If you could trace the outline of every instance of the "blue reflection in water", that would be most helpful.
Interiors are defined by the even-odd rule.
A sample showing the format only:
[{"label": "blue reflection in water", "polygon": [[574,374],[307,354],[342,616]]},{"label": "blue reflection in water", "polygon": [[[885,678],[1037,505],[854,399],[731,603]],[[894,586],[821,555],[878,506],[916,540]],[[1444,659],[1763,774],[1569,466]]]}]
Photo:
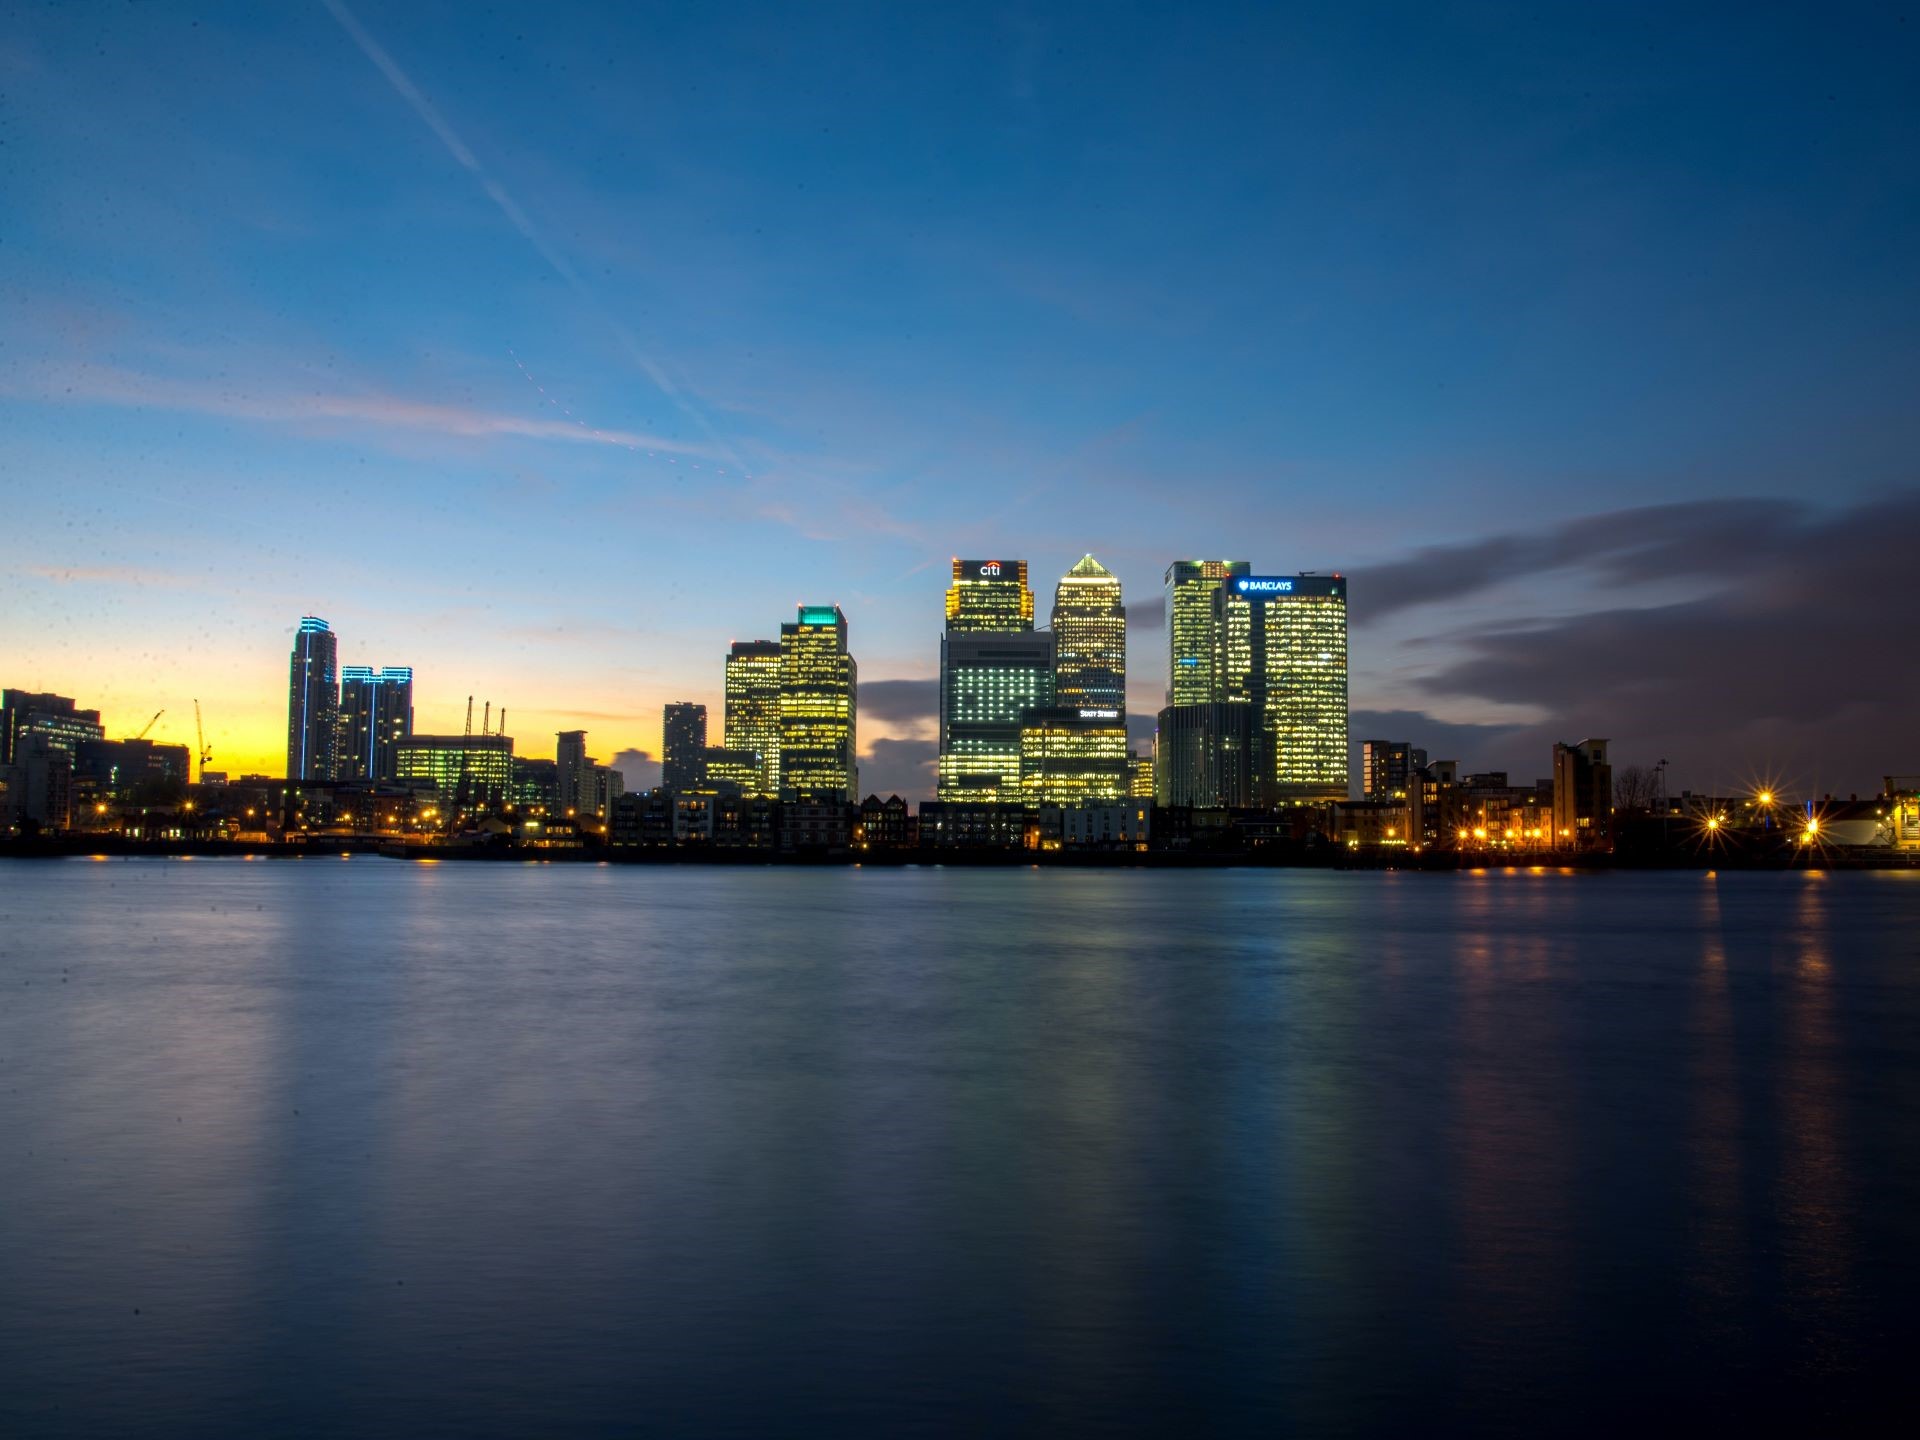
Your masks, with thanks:
[{"label": "blue reflection in water", "polygon": [[1392,875],[466,866],[327,861],[0,864],[0,1434],[437,1435],[1059,1431],[1610,1431],[1634,1423],[1833,1423],[1899,1399],[1920,1237],[1920,877],[1893,875]]}]

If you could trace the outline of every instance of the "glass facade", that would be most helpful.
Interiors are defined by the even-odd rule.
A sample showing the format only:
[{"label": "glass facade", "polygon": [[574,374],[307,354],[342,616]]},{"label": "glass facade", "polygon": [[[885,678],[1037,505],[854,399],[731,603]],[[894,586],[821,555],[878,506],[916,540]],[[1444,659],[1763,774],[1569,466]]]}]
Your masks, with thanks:
[{"label": "glass facade", "polygon": [[1125,723],[1116,709],[1072,706],[1045,706],[1027,711],[1019,728],[1019,776],[1020,797],[1026,805],[1055,804],[1068,807],[1126,799],[1132,779]]},{"label": "glass facade", "polygon": [[946,593],[946,632],[950,634],[986,632],[1031,631],[1034,627],[1035,600],[1028,586],[1028,568],[1025,560],[965,560],[953,559],[952,583]]},{"label": "glass facade", "polygon": [[332,780],[337,775],[339,693],[337,671],[337,642],[326,620],[309,616],[300,621],[290,659],[288,739],[286,773],[289,781]]},{"label": "glass facade", "polygon": [[1348,678],[1346,583],[1343,577],[1310,575],[1267,577],[1239,575],[1225,581],[1213,596],[1216,700],[1254,707],[1253,751],[1256,804],[1348,796]]},{"label": "glass facade", "polygon": [[856,718],[857,667],[848,649],[847,621],[838,606],[802,606],[795,623],[782,625],[779,709],[780,735],[780,784],[783,793],[807,796],[837,796],[857,803]]},{"label": "glass facade", "polygon": [[1118,709],[1124,719],[1126,707],[1126,620],[1121,581],[1090,555],[1086,555],[1058,583],[1050,622],[1054,639],[1055,700],[1059,705]]},{"label": "glass facade", "polygon": [[725,665],[724,696],[725,702],[724,747],[732,751],[753,751],[759,758],[757,776],[743,788],[746,795],[777,796],[780,788],[780,705],[781,647],[778,641],[758,640],[732,643]]},{"label": "glass facade", "polygon": [[1018,797],[1020,783],[1021,717],[1028,709],[1053,704],[1054,662],[1053,636],[1045,631],[949,634],[941,638],[941,746],[937,774],[937,797],[942,800],[1010,801]]},{"label": "glass facade", "polygon": [[1250,561],[1174,561],[1165,574],[1166,621],[1169,638],[1168,704],[1176,706],[1209,702],[1216,698],[1214,615],[1213,598],[1225,579],[1249,575]]},{"label": "glass facade", "polygon": [[501,807],[509,803],[513,794],[514,770],[511,737],[493,735],[469,736],[411,736],[395,744],[396,780],[402,783],[432,783],[442,807],[449,810],[457,806],[463,813]]},{"label": "glass facade", "polygon": [[370,667],[350,666],[341,668],[339,779],[387,781],[396,778],[395,746],[412,734],[413,715],[412,696],[413,673],[411,667]]}]

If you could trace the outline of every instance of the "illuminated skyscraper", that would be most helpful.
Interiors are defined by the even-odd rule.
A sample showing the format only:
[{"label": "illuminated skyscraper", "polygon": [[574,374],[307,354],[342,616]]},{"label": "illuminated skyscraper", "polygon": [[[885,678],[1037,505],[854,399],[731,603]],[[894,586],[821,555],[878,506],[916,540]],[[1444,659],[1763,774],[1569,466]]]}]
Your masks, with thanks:
[{"label": "illuminated skyscraper", "polygon": [[1034,601],[1027,584],[1028,564],[1022,560],[955,560],[946,600],[946,622],[941,641],[940,682],[940,744],[935,792],[940,800],[1012,801],[1018,798],[1020,746],[1019,720],[1024,709],[1053,702],[1053,636],[1033,628]]},{"label": "illuminated skyscraper", "polygon": [[1340,575],[1253,576],[1235,574],[1213,596],[1216,700],[1253,705],[1254,799],[1259,805],[1348,796],[1348,700],[1346,582]]},{"label": "illuminated skyscraper", "polygon": [[1029,631],[1034,628],[1034,598],[1028,586],[1028,568],[1025,560],[963,560],[955,558],[953,562],[952,582],[946,593],[946,634]]},{"label": "illuminated skyscraper", "polygon": [[309,616],[301,619],[290,658],[288,737],[286,774],[289,781],[334,780],[337,768],[339,695],[336,640],[326,620]]},{"label": "illuminated skyscraper", "polygon": [[379,781],[396,779],[396,743],[413,734],[412,667],[372,667],[348,666],[341,669],[340,727],[341,745],[338,779]]},{"label": "illuminated skyscraper", "polygon": [[705,781],[704,753],[706,749],[707,714],[705,705],[689,702],[675,702],[665,705],[663,720],[663,753],[662,784],[673,791],[699,788]]},{"label": "illuminated skyscraper", "polygon": [[1168,705],[1178,706],[1205,703],[1216,698],[1216,684],[1213,672],[1215,649],[1213,598],[1223,580],[1249,574],[1249,561],[1174,561],[1165,573],[1166,624],[1169,637]]},{"label": "illuminated skyscraper", "polygon": [[758,640],[732,643],[725,665],[724,744],[728,750],[753,752],[759,756],[757,779],[745,789],[749,795],[776,796],[780,788],[780,735],[779,706],[781,651],[778,641]]},{"label": "illuminated skyscraper", "polygon": [[1131,783],[1127,736],[1121,713],[1117,709],[1074,706],[1044,706],[1026,710],[1020,725],[1019,797],[1028,805],[1049,804],[1076,806],[1127,798]]},{"label": "illuminated skyscraper", "polygon": [[1119,711],[1123,723],[1126,710],[1126,619],[1120,580],[1088,554],[1058,582],[1051,618],[1054,646],[1055,704]]},{"label": "illuminated skyscraper", "polygon": [[801,606],[796,622],[781,626],[779,714],[780,784],[783,793],[857,802],[856,715],[857,667],[848,649],[847,621],[838,606]]}]

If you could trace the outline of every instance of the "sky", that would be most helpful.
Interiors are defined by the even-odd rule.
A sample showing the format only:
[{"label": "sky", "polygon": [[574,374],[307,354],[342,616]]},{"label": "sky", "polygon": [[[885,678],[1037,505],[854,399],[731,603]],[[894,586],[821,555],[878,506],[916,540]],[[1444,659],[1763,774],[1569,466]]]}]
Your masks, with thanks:
[{"label": "sky", "polygon": [[1160,578],[1172,558],[1230,555],[1269,573],[1337,570],[1350,576],[1353,738],[1407,739],[1468,768],[1546,775],[1552,740],[1610,736],[1616,765],[1668,762],[1671,789],[1773,783],[1861,794],[1920,766],[1920,676],[1911,593],[1920,538],[1920,15],[1885,6],[1005,5],[167,4],[64,0],[0,14],[0,684],[73,694],[121,732],[189,742],[198,697],[217,769],[278,773],[284,761],[287,651],[303,613],[331,621],[343,664],[414,665],[418,730],[458,730],[469,694],[508,710],[518,753],[549,756],[561,728],[646,782],[666,700],[718,702],[727,643],[774,634],[799,603],[842,605],[861,672],[862,788],[927,794],[942,592],[953,555],[1028,559],[1043,616],[1057,576],[1090,551],[1125,582],[1135,726],[1160,705],[1166,669]]}]

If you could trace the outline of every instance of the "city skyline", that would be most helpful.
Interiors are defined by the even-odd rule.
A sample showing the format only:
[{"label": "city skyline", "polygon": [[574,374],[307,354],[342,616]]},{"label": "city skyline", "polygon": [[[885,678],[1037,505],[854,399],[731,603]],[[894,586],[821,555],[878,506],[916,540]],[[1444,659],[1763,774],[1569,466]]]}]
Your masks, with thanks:
[{"label": "city skyline", "polygon": [[[586,726],[600,756],[659,759],[664,702],[722,703],[710,655],[806,597],[840,603],[861,637],[861,773],[886,789],[925,790],[937,731],[936,619],[922,599],[952,555],[1022,554],[1049,580],[1091,551],[1149,608],[1170,555],[1241,554],[1355,576],[1351,735],[1407,736],[1464,764],[1527,771],[1549,739],[1596,733],[1705,787],[1766,773],[1845,793],[1909,764],[1920,681],[1897,665],[1906,620],[1871,577],[1904,574],[1920,525],[1910,326],[1920,314],[1920,158],[1898,144],[1917,112],[1892,20],[1749,14],[1737,28],[1660,11],[1645,26],[1393,9],[1392,45],[1366,17],[1218,16],[1198,27],[1169,7],[1109,18],[1090,58],[1069,20],[982,21],[874,10],[843,34],[752,7],[653,34],[638,16],[567,8],[530,36],[502,17],[432,9],[381,15],[336,2],[282,12],[213,4],[192,18],[136,6],[103,32],[76,6],[10,16],[0,42],[11,110],[8,344],[0,364],[12,552],[0,576],[8,685],[83,696],[121,736],[165,710],[155,738],[188,744],[195,696],[220,767],[276,769],[290,616],[327,615],[357,662],[415,665],[419,733],[457,733],[466,695],[492,696],[530,737]],[[1127,709],[1150,717],[1168,681],[1136,612]]]}]

